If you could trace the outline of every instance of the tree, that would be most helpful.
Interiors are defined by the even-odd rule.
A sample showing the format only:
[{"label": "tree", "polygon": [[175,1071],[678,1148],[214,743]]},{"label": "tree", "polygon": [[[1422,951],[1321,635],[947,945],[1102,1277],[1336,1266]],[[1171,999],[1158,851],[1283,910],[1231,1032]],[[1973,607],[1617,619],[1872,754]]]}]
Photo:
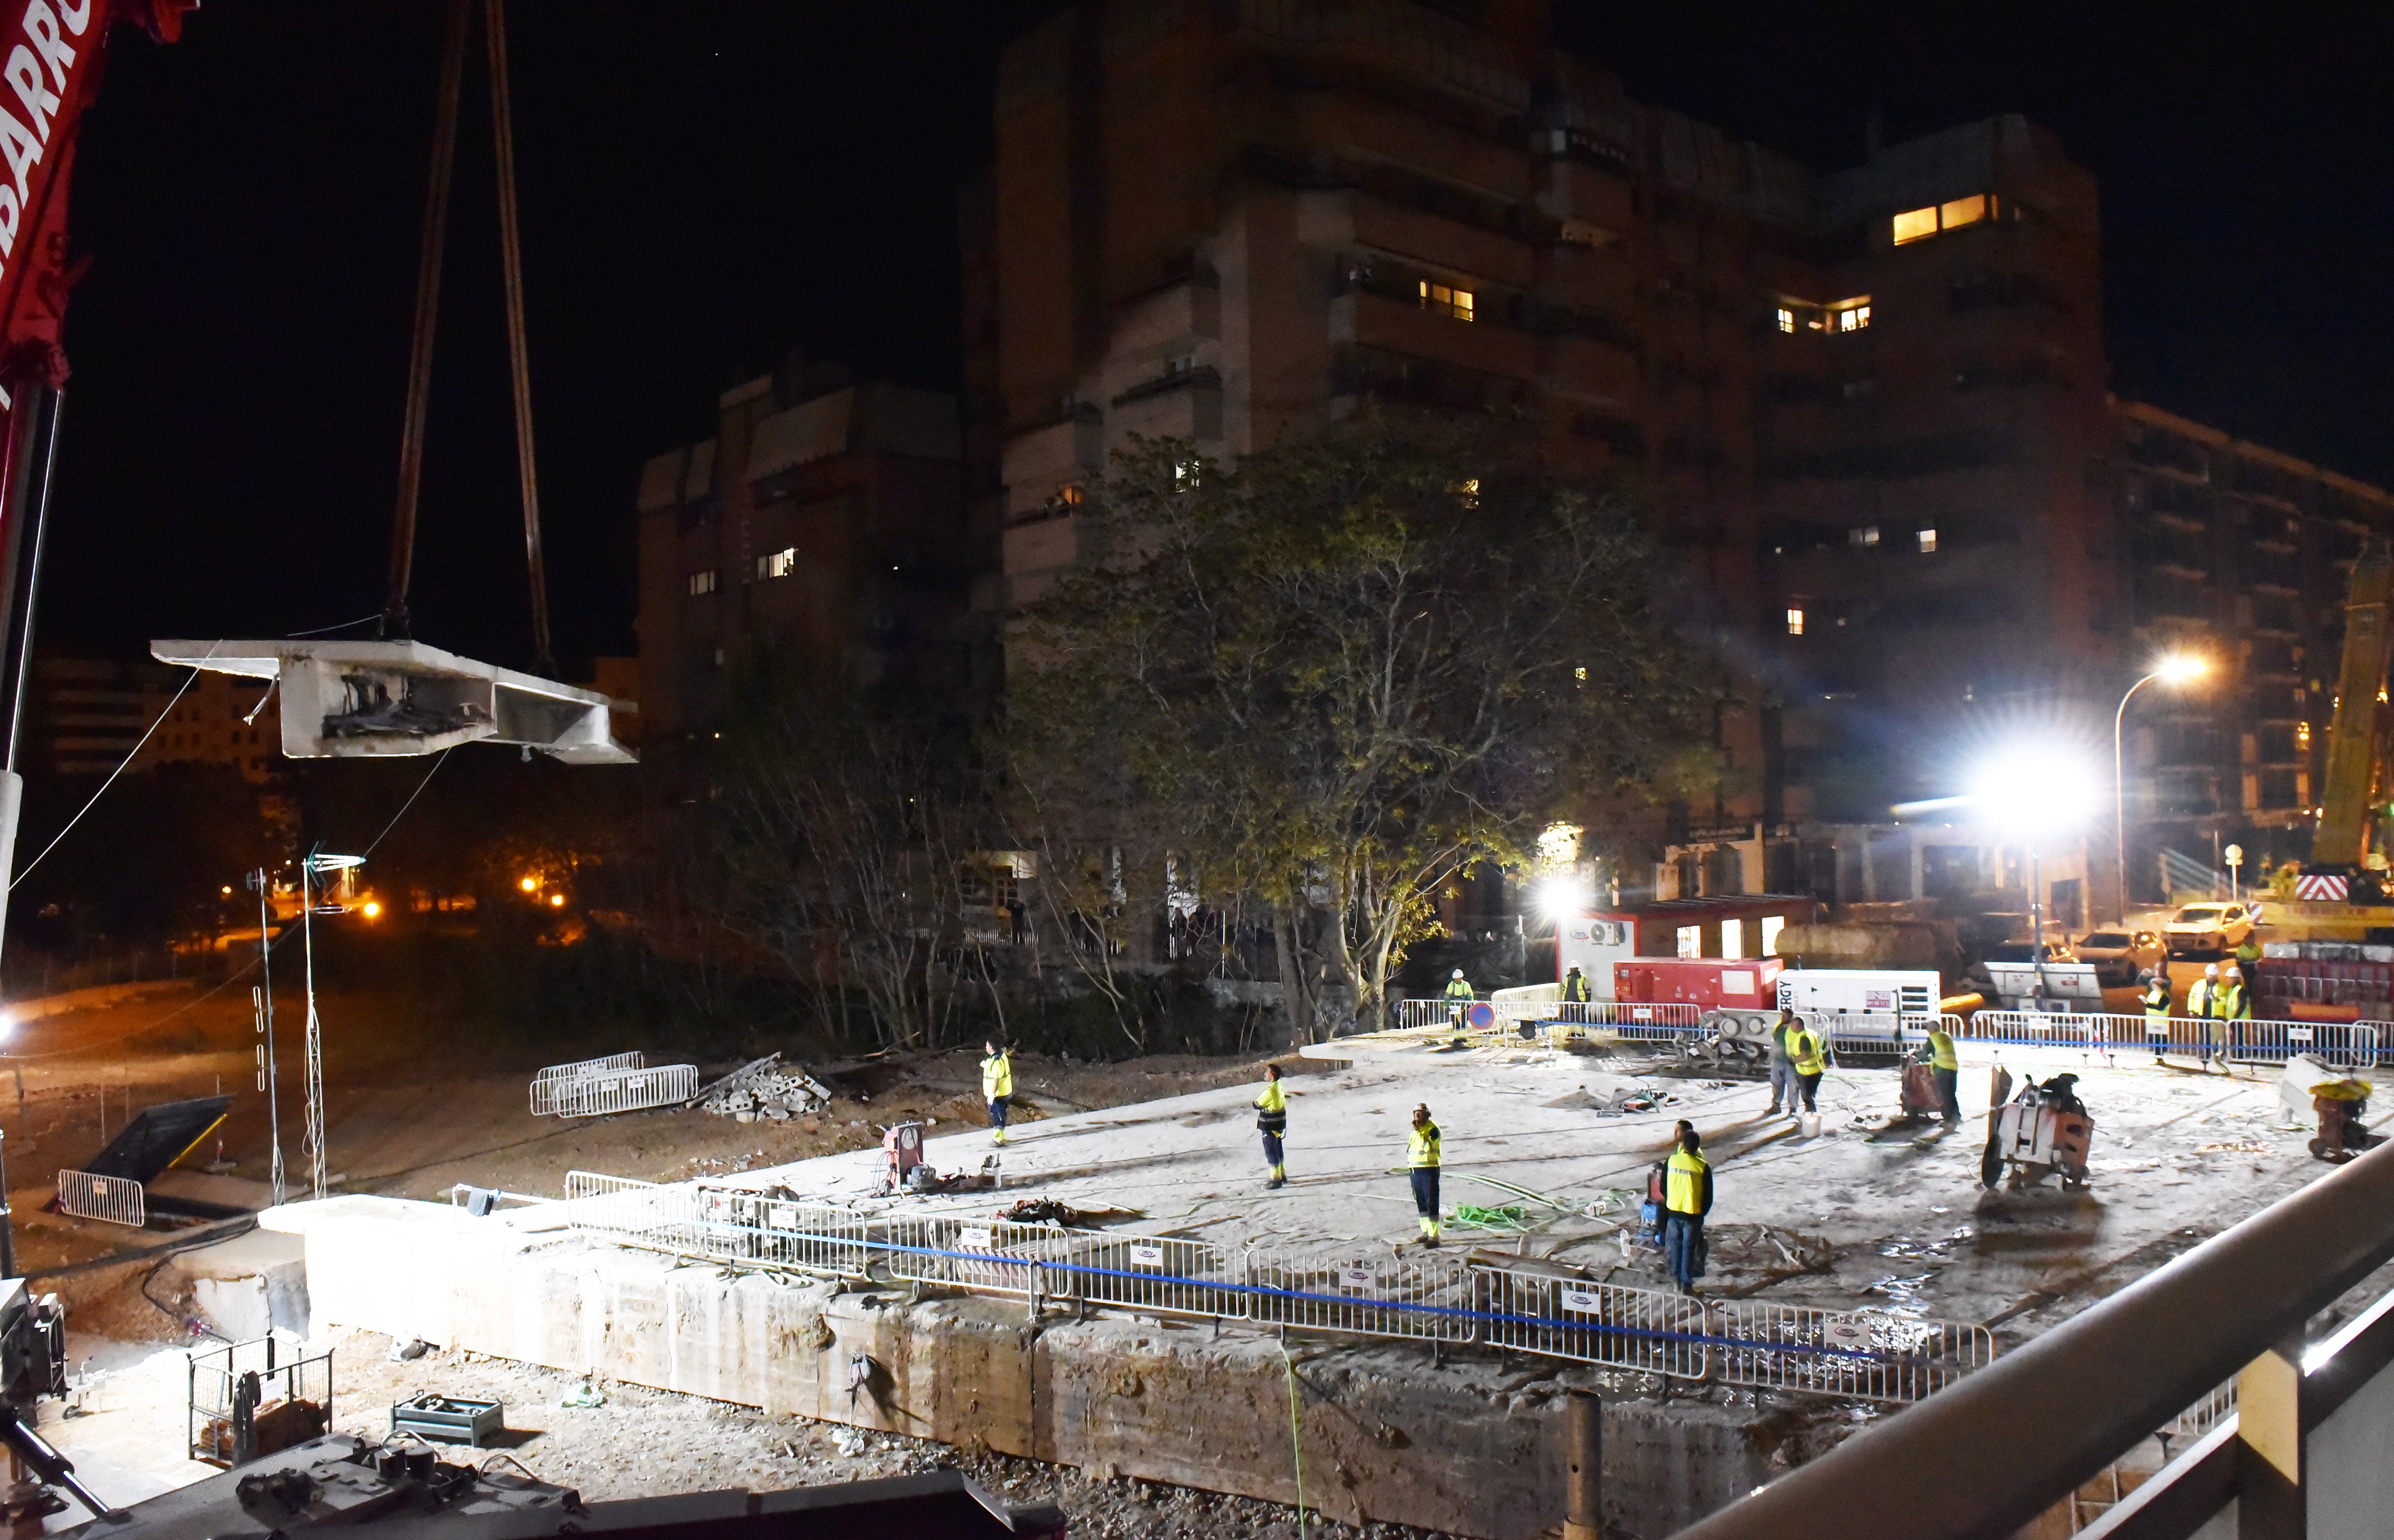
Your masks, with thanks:
[{"label": "tree", "polygon": [[1124,458],[1086,505],[1087,560],[1029,610],[1018,644],[1009,708],[1009,763],[1048,809],[1071,809],[1085,790],[1102,827],[1083,826],[1083,838],[1161,836],[1195,865],[1209,894],[1242,893],[1270,906],[1293,1027],[1309,1037],[1323,983],[1344,984],[1358,1020],[1377,1022],[1405,948],[1431,929],[1439,887],[1482,862],[1519,864],[1546,823],[1600,796],[1671,795],[1697,783],[1708,768],[1711,673],[1655,612],[1659,573],[1634,499],[1618,487],[1579,485],[1543,474],[1493,437],[1369,419],[1253,454],[1234,469],[1203,461],[1187,442],[1147,442]]},{"label": "tree", "polygon": [[726,919],[813,988],[822,1024],[833,1036],[847,1036],[848,993],[862,995],[880,1046],[937,1046],[977,974],[960,966],[961,871],[980,843],[985,807],[971,744],[946,724],[779,688],[767,667],[747,690],[748,708],[727,725],[713,816]]}]

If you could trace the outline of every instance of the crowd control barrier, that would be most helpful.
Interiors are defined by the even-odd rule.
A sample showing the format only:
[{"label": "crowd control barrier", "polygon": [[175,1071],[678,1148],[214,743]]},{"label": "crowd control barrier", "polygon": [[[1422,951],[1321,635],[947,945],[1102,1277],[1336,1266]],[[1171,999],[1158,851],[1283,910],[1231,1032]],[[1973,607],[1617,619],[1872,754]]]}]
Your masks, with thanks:
[{"label": "crowd control barrier", "polygon": [[1897,1403],[1918,1400],[1990,1360],[1993,1344],[1984,1328],[1883,1311],[1837,1312],[1702,1299],[1438,1254],[1395,1255],[1283,1243],[1236,1251],[1184,1237],[1077,1230],[946,1214],[865,1215],[831,1205],[711,1183],[656,1185],[589,1172],[569,1174],[567,1217],[573,1231],[591,1239],[704,1261],[857,1281],[947,1288],[1082,1310],[1105,1309],[1458,1347],[1471,1344],[1690,1380],[1707,1379]]}]

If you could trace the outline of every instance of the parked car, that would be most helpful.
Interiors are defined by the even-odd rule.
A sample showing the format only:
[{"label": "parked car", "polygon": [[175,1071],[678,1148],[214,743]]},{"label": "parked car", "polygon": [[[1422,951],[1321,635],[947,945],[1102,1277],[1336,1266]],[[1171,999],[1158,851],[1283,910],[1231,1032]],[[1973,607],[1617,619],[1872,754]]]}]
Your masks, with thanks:
[{"label": "parked car", "polygon": [[2230,950],[2243,941],[2262,918],[2260,905],[2241,902],[2211,902],[2183,905],[2164,927],[2163,938],[2172,955]]},{"label": "parked car", "polygon": [[2166,952],[2159,933],[2149,929],[2092,931],[2082,937],[2074,945],[2077,961],[2097,967],[2098,980],[2107,987],[2124,987],[2134,983],[2141,971],[2157,967],[2164,959]]}]

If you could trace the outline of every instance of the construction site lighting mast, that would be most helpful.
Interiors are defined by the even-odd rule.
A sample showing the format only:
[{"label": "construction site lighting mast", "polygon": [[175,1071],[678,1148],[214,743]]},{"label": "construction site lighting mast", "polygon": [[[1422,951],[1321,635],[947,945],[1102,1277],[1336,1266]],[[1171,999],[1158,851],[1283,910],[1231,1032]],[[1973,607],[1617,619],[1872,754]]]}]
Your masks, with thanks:
[{"label": "construction site lighting mast", "polygon": [[2025,746],[2000,755],[1985,766],[1972,800],[1997,829],[2026,846],[2029,862],[2029,902],[2032,935],[2031,949],[2040,1003],[2045,998],[2044,968],[2045,959],[2041,875],[2041,844],[2045,838],[2082,827],[2096,804],[2095,783],[2068,753],[2041,746]]},{"label": "construction site lighting mast", "polygon": [[2138,691],[2155,680],[2173,688],[2184,688],[2208,673],[2208,661],[2198,654],[2169,654],[2159,660],[2153,669],[2134,682],[2124,695],[2115,713],[2114,753],[2115,842],[2115,893],[2121,927],[2126,928],[2127,892],[2125,885],[2124,832],[2124,785],[2123,732],[2125,708]]}]

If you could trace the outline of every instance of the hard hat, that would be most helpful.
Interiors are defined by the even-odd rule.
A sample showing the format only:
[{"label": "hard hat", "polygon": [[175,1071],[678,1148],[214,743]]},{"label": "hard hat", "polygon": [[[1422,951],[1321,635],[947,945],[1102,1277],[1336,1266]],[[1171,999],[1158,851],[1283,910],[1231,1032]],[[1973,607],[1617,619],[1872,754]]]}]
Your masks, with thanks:
[{"label": "hard hat", "polygon": [[2220,968],[2216,963],[2206,965],[2205,973],[2206,978],[2216,978],[2220,976]]},{"label": "hard hat", "polygon": [[2226,970],[2227,976],[2242,979],[2241,968],[2231,964]]},{"label": "hard hat", "polygon": [[1458,967],[1453,970],[1452,978],[1455,980],[1461,980],[1465,977],[1464,971]]}]

